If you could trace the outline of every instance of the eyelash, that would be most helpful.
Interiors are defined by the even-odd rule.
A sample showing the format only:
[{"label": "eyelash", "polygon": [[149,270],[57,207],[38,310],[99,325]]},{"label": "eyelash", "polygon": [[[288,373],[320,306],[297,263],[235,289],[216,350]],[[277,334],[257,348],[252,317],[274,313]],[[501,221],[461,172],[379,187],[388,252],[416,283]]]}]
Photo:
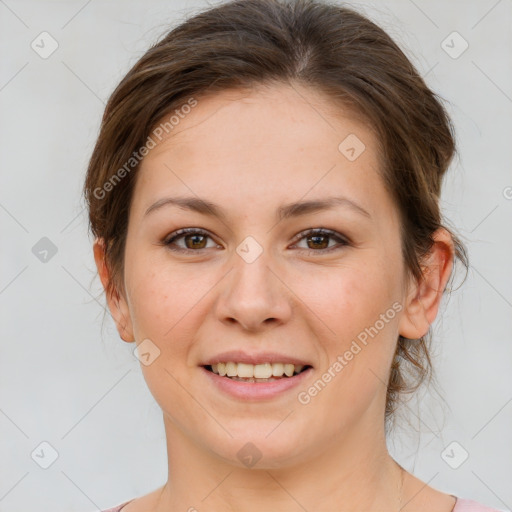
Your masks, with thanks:
[{"label": "eyelash", "polygon": [[[313,249],[298,249],[312,253],[316,253],[325,254],[342,248],[350,244],[348,239],[335,231],[323,228],[313,228],[300,233],[297,238],[296,243],[307,237],[312,235],[317,236],[326,236],[335,239],[341,243],[331,248],[317,250]],[[167,246],[171,251],[183,253],[197,253],[206,249],[199,249],[197,250],[177,247],[172,245],[176,240],[182,238],[188,234],[198,234],[212,238],[209,233],[199,228],[183,228],[173,233],[163,241],[163,245]]]}]

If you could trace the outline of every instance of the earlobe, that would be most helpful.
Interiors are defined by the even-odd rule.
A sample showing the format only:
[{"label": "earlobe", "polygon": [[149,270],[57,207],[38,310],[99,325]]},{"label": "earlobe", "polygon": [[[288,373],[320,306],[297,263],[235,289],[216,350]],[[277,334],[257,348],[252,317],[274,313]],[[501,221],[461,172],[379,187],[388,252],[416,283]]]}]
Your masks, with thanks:
[{"label": "earlobe", "polygon": [[106,294],[106,300],[111,315],[116,325],[119,334],[122,340],[126,342],[131,342],[135,341],[128,305],[124,297],[115,290],[108,294],[108,287],[111,277],[105,259],[105,248],[103,239],[96,238],[93,247],[94,256],[99,276]]},{"label": "earlobe", "polygon": [[423,270],[422,278],[419,283],[414,283],[408,296],[402,317],[399,324],[399,332],[403,337],[411,339],[418,339],[427,334],[429,328],[436,318],[444,291],[453,267],[454,253],[454,244],[450,234],[445,228],[439,228],[433,235],[434,243],[422,266]]},{"label": "earlobe", "polygon": [[118,315],[112,315],[116,324],[117,329],[120,336],[122,340],[129,343],[135,341],[131,325],[131,322],[127,307],[126,306],[126,301],[122,298],[115,298],[114,301],[118,311]]}]

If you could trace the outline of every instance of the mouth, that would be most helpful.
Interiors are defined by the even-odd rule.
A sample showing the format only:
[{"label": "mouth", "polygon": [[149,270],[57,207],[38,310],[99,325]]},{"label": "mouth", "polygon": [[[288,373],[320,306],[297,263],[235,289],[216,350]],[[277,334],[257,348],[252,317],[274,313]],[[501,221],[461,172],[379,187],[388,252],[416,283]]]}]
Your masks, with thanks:
[{"label": "mouth", "polygon": [[297,365],[289,363],[265,363],[253,365],[253,364],[231,362],[219,363],[208,365],[203,365],[203,368],[212,373],[230,380],[248,383],[264,383],[283,380],[293,380],[299,375],[313,368],[311,365]]}]

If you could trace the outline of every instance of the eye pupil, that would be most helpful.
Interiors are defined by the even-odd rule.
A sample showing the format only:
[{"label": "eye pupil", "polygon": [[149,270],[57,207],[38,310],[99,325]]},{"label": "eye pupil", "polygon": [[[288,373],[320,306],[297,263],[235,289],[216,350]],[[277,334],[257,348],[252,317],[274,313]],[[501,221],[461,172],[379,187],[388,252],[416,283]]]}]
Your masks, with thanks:
[{"label": "eye pupil", "polygon": [[[185,238],[186,242],[190,240],[192,238],[196,240],[198,239],[196,238],[202,238],[204,243],[205,236],[203,235],[198,234],[195,234],[191,235],[187,235]],[[192,247],[187,247],[190,248],[205,248],[200,244],[198,244],[194,242],[193,243]],[[187,242],[186,245],[188,246]]]},{"label": "eye pupil", "polygon": [[[306,241],[309,250],[309,254],[326,254],[331,251],[339,250],[350,244],[343,236],[334,231],[322,229],[311,229],[306,232],[301,233],[300,241]],[[172,236],[163,241],[163,244],[173,251],[177,252],[202,253],[202,250],[207,250],[207,243],[211,236],[206,232],[192,228],[187,228],[176,232],[175,236]],[[329,247],[329,243],[332,239],[339,242],[335,247]],[[181,248],[177,243],[178,240],[186,246]]]},{"label": "eye pupil", "polygon": [[[325,235],[313,235],[308,237],[308,240],[312,240],[324,239],[324,241],[329,237]],[[316,248],[320,247],[321,248],[325,248],[328,244],[329,243],[325,244],[321,244],[321,247],[318,245],[313,246]]]}]

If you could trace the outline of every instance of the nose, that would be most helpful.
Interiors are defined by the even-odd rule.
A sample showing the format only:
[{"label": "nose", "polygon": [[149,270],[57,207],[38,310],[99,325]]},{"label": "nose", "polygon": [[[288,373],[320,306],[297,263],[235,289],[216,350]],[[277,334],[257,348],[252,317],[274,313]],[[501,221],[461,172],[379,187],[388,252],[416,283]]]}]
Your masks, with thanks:
[{"label": "nose", "polygon": [[233,268],[222,282],[222,287],[217,301],[215,314],[220,321],[229,324],[238,324],[242,330],[255,332],[286,323],[290,320],[293,308],[293,294],[285,282],[285,276],[281,275],[278,269],[274,270],[270,265],[275,267],[264,252],[253,261],[247,260],[237,254],[233,255]]}]

